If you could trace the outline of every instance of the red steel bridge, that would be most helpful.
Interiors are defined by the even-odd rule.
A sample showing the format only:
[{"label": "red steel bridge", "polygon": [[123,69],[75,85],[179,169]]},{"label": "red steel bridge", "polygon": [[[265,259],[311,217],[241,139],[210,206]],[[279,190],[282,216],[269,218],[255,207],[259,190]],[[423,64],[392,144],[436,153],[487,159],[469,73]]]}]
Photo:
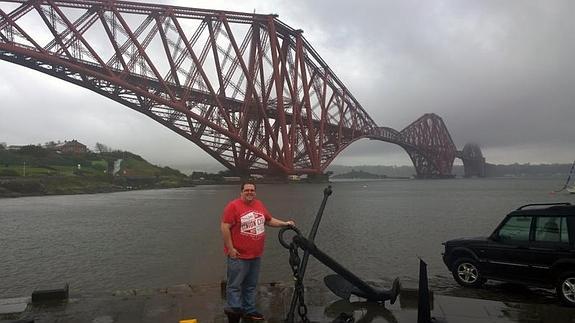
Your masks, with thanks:
[{"label": "red steel bridge", "polygon": [[426,114],[400,131],[377,125],[345,86],[302,35],[302,31],[290,27],[271,15],[199,9],[113,0],[0,0],[0,59],[36,70],[91,90],[146,115],[196,144],[229,169],[241,174],[321,174],[338,154],[357,139],[368,138],[400,145],[411,158],[419,177],[438,177],[451,175],[453,162],[458,152],[442,119],[434,114]]}]

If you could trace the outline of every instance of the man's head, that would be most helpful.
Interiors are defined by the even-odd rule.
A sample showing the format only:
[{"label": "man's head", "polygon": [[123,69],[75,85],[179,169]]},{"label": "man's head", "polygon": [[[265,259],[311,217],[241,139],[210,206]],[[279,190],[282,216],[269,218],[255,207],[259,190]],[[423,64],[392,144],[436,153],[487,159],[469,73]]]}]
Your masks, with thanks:
[{"label": "man's head", "polygon": [[242,200],[243,201],[249,203],[255,199],[256,195],[256,186],[254,182],[252,181],[246,181],[241,184],[241,191],[240,196]]}]

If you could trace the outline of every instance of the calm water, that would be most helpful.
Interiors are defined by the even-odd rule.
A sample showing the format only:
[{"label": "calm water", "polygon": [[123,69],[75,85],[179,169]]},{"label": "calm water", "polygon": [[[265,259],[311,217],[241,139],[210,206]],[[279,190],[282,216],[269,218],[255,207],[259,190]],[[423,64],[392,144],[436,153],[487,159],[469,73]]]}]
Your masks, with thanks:
[{"label": "calm water", "polygon": [[[28,295],[37,288],[55,288],[69,282],[72,290],[85,293],[135,288],[155,288],[183,284],[217,284],[224,276],[225,266],[219,229],[220,214],[226,202],[238,195],[239,189],[235,186],[201,186],[193,188],[127,192],[104,194],[0,199],[0,298]],[[441,261],[442,241],[455,237],[488,235],[508,211],[525,203],[566,201],[575,202],[575,196],[548,193],[563,183],[561,178],[549,179],[517,179],[398,180],[332,183],[333,193],[328,202],[316,240],[318,247],[362,278],[385,284],[398,275],[407,284],[418,281],[418,257],[427,261],[431,287],[440,290],[458,289]],[[293,218],[307,237],[322,199],[325,185],[287,184],[283,185],[258,185],[258,195],[277,218]],[[262,266],[261,282],[291,281],[287,251],[279,245],[276,228],[268,228],[267,246]],[[306,277],[311,283],[318,282],[329,270],[316,260],[310,260]]]}]

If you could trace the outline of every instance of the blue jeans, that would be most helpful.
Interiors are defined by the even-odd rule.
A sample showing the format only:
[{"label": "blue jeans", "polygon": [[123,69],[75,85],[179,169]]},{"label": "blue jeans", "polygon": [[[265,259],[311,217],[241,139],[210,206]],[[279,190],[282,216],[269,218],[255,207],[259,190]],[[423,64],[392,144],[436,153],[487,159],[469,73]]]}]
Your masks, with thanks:
[{"label": "blue jeans", "polygon": [[251,313],[256,312],[256,296],[258,279],[260,268],[260,258],[256,258],[247,260],[243,259],[235,259],[228,257],[227,262],[227,288],[226,292],[227,304],[227,308],[240,308],[245,313]]}]

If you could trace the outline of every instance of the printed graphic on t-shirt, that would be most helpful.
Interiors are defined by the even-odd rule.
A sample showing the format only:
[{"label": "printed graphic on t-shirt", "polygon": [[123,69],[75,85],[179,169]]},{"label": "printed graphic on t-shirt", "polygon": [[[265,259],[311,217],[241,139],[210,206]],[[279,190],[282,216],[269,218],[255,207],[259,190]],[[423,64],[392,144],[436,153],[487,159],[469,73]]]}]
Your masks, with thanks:
[{"label": "printed graphic on t-shirt", "polygon": [[241,234],[249,235],[250,236],[257,237],[263,234],[265,230],[265,218],[263,214],[253,211],[251,211],[240,217],[241,229]]}]

